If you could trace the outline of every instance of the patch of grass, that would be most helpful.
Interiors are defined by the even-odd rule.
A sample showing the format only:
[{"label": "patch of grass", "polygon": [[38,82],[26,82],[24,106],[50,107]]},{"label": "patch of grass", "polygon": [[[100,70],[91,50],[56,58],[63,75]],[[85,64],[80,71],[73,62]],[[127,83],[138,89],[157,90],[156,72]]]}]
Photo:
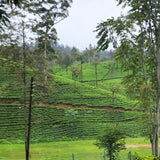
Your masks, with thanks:
[{"label": "patch of grass", "polygon": [[150,145],[150,143],[149,139],[143,137],[140,137],[136,138],[126,138],[125,142],[126,140],[126,144],[131,145],[140,145],[138,144],[144,145],[145,144]]},{"label": "patch of grass", "polygon": [[[94,145],[95,141],[95,140],[84,140],[82,141],[73,141],[57,142],[45,143],[31,144],[31,160],[68,160],[72,159],[72,155],[74,152],[75,156],[75,159],[82,160],[102,160],[103,158],[104,151],[103,149],[99,149]],[[21,160],[25,159],[24,156],[24,145],[22,144],[11,144],[13,145],[6,144],[8,145],[1,144],[0,147],[0,155],[1,159],[6,160]],[[143,155],[151,155],[151,149],[137,148],[128,148],[125,150],[120,152],[120,156],[121,160],[128,160],[128,152],[131,152],[133,155],[136,151],[137,152]],[[127,137],[126,142],[127,145],[132,144],[148,144],[148,142],[145,143],[144,138],[128,138]]]}]

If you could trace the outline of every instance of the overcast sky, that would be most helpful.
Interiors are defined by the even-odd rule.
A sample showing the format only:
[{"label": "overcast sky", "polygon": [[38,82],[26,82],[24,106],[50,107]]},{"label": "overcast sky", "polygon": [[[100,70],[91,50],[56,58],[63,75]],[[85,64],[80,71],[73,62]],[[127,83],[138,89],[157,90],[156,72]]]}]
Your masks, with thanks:
[{"label": "overcast sky", "polygon": [[121,15],[122,11],[123,11],[120,6],[117,6],[117,4],[115,0],[73,0],[73,2],[72,6],[69,10],[69,17],[62,21],[58,24],[56,25],[57,33],[58,31],[59,43],[62,44],[71,46],[75,46],[81,50],[83,50],[90,45],[88,44],[96,45],[97,39],[95,38],[97,34],[93,32],[95,29],[98,23],[102,22],[102,21],[112,17],[116,17]]}]

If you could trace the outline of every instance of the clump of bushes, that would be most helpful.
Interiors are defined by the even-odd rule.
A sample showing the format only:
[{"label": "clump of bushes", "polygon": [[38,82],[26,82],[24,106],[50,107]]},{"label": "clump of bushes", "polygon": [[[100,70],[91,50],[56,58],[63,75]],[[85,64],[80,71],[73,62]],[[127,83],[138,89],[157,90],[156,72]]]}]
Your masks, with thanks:
[{"label": "clump of bushes", "polygon": [[139,154],[140,153],[135,153],[135,160],[160,160],[160,158],[157,157],[152,155],[148,156],[144,156]]},{"label": "clump of bushes", "polygon": [[110,126],[112,127],[105,129],[103,133],[98,137],[98,140],[95,145],[99,147],[99,148],[103,148],[107,151],[109,159],[110,160],[116,160],[118,158],[118,154],[120,151],[125,149],[125,136],[124,132],[117,127]]}]

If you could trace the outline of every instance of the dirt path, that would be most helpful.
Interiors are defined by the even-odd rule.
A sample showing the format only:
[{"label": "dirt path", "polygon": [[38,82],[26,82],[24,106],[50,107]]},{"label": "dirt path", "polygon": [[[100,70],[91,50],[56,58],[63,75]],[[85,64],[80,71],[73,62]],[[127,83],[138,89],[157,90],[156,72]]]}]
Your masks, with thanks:
[{"label": "dirt path", "polygon": [[55,105],[42,102],[34,102],[36,105],[51,106],[59,108],[85,108],[100,109],[104,109],[112,111],[133,111],[131,110],[126,110],[122,108],[115,108],[107,106],[103,107],[94,107],[82,106],[84,105],[80,106],[75,106],[71,105],[59,104]]},{"label": "dirt path", "polygon": [[[126,145],[126,148],[142,148],[151,149],[151,145]],[[160,144],[159,147],[160,149]]]},{"label": "dirt path", "polygon": [[[80,106],[74,105],[58,104],[56,105],[43,102],[39,101],[35,101],[34,104],[41,106],[50,106],[60,108],[67,108],[65,109],[70,108],[85,108],[100,109],[105,109],[111,111],[124,111],[133,112],[133,110],[121,108],[115,108],[111,106],[103,106],[99,107],[95,106],[91,107],[82,105]],[[8,101],[9,100],[2,100],[1,99],[0,104],[9,104]],[[11,104],[21,104],[21,102],[17,101],[12,101]],[[135,110],[137,112],[141,112],[143,111],[139,111]],[[27,104],[29,104],[29,101],[27,101]]]}]

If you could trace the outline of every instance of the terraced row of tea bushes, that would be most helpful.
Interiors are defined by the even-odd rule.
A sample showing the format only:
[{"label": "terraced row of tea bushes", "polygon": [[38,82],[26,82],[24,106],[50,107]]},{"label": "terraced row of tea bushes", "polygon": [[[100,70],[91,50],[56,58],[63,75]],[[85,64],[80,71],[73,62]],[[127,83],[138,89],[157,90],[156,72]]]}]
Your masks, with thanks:
[{"label": "terraced row of tea bushes", "polygon": [[[92,86],[77,82],[75,87],[75,83],[73,80],[64,78],[64,77],[53,75],[54,80],[49,82],[49,83],[53,84],[53,88],[49,90],[49,92],[48,93],[44,93],[39,95],[43,87],[38,84],[35,81],[34,85],[34,100],[37,101],[43,101],[52,104],[68,104],[81,106],[82,105],[93,107],[100,107],[109,106],[118,108],[122,108],[127,110],[130,109],[130,110],[135,106],[136,102],[128,100],[125,96],[119,95],[115,95],[114,101],[113,105],[113,100],[112,93],[109,91]],[[17,84],[21,82],[16,81],[16,75],[17,73],[19,68],[17,68],[16,67],[18,65],[14,62],[8,62],[8,61],[4,59],[0,59],[0,62],[3,63],[0,73],[0,101],[4,99],[8,99],[8,103],[10,103],[9,101],[15,99],[17,102],[17,100],[22,101],[23,99],[23,85]],[[31,73],[32,72],[28,67],[27,69],[27,73]],[[105,69],[105,65],[107,65],[102,63],[101,67]],[[94,67],[89,64],[84,64],[86,65],[90,65],[88,66],[91,70],[92,67]],[[29,99],[29,91],[27,91],[27,99]],[[16,72],[14,68],[15,67],[17,70]],[[13,73],[11,72],[13,69]]]},{"label": "terraced row of tea bushes", "polygon": [[0,135],[0,139],[23,139],[24,137],[24,121],[23,117],[24,113],[21,105],[0,105]]},{"label": "terraced row of tea bushes", "polygon": [[[49,83],[53,83],[53,89],[47,94],[43,94],[43,98],[42,96],[37,96],[41,90],[41,88],[35,88],[34,91],[34,100],[37,101],[44,101],[51,104],[56,104],[63,103],[61,104],[82,105],[91,106],[96,107],[107,106],[119,107],[117,108],[131,109],[134,107],[135,103],[136,102],[130,101],[125,97],[120,95],[116,95],[114,100],[115,102],[114,106],[113,106],[112,101],[112,96],[111,92],[107,91],[108,90],[99,89],[95,87],[87,85],[77,82],[76,88],[75,86],[75,82],[72,80],[66,79],[63,77],[61,77],[53,75],[54,79],[55,80]],[[7,76],[9,74],[5,74],[5,78],[4,80],[1,76],[0,89],[1,89],[0,94],[0,98],[1,100],[6,99],[11,100],[15,99],[20,101],[23,100],[23,90],[22,85],[20,89],[19,86],[21,85],[16,84],[17,82],[16,83],[11,75],[11,77]],[[4,70],[7,68],[3,68]],[[36,83],[35,86],[37,85]]]},{"label": "terraced row of tea bushes", "polygon": [[38,130],[40,134],[34,134],[34,137],[32,137],[34,140],[39,139],[50,139],[48,140],[55,139],[59,139],[63,137],[74,138],[74,137],[81,138],[95,138],[105,127],[114,125],[116,124],[125,131],[126,131],[126,135],[131,136],[140,136],[143,131],[143,127],[139,124],[138,118],[142,117],[144,114],[138,112],[110,111],[103,109],[75,109],[71,108],[69,109],[48,107],[41,106],[33,108],[35,109],[38,114],[33,116],[34,118],[33,122],[37,122],[33,124],[33,130]]},{"label": "terraced row of tea bushes", "polygon": [[[72,139],[76,138],[81,139],[95,138],[102,130],[108,126],[117,125],[124,130],[128,136],[140,136],[143,131],[142,127],[137,119],[144,115],[141,113],[135,112],[109,111],[105,109],[75,109],[71,108],[69,109],[59,108],[47,106],[34,106],[32,113],[32,131],[31,138],[32,142],[52,141],[62,139],[65,137]],[[1,105],[0,108],[1,115],[0,118],[0,139],[17,139],[24,140],[24,127],[23,110],[21,105]]]},{"label": "terraced row of tea bushes", "polygon": [[[110,78],[123,77],[129,73],[125,72],[122,72],[120,64],[117,64],[113,61],[107,61],[105,62],[101,62],[97,67],[97,79],[100,80]],[[83,66],[83,81],[94,81],[95,79],[95,67],[89,63],[84,63]],[[72,79],[72,74],[69,66],[67,73],[65,68],[62,68],[57,65],[56,67],[55,65],[53,70],[56,75],[62,76],[69,79]],[[78,66],[80,69],[80,64],[78,63],[74,65]]]},{"label": "terraced row of tea bushes", "polygon": [[130,110],[133,109],[136,103],[135,101],[132,101],[128,99],[124,96],[116,94],[114,98],[114,106],[113,104],[113,100],[112,93],[109,91],[98,88],[91,86],[87,85],[77,82],[77,86],[75,89],[74,85],[74,81],[57,76],[54,76],[54,80],[55,82],[53,86],[53,89],[50,94],[49,94],[44,97],[45,101],[51,104],[60,104],[60,103],[64,104],[79,105],[79,106],[83,105],[95,107],[110,106],[118,108],[123,108],[127,110],[130,109]]}]

